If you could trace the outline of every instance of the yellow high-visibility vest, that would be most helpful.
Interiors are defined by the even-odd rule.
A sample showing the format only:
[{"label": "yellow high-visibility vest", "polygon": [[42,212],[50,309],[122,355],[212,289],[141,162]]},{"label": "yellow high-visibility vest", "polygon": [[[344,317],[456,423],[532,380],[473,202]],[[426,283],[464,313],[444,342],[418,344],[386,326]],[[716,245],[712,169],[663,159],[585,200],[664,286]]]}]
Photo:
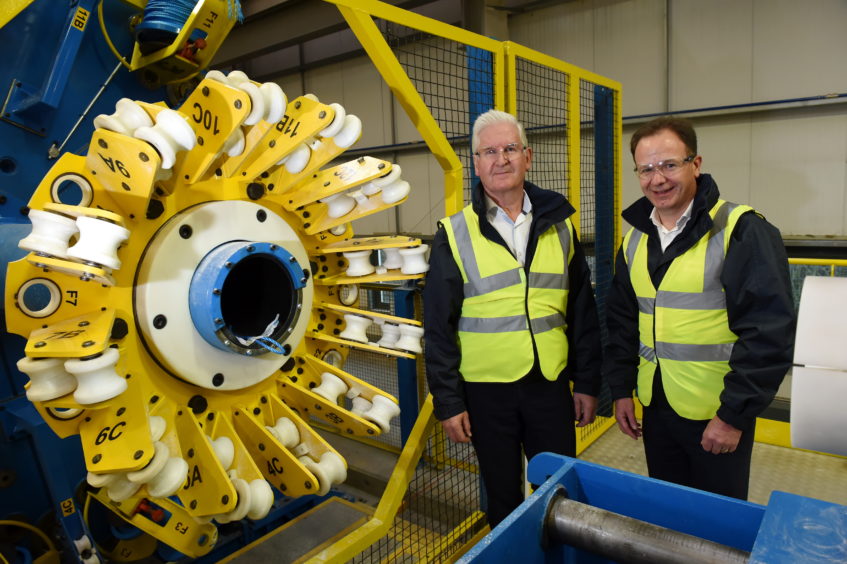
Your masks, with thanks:
[{"label": "yellow high-visibility vest", "polygon": [[567,219],[548,228],[539,238],[528,275],[520,264],[506,248],[485,238],[481,233],[477,214],[469,206],[442,221],[454,258],[462,274],[464,298],[457,331],[461,350],[460,371],[464,379],[471,382],[512,382],[526,375],[534,363],[533,338],[537,349],[541,371],[547,380],[555,380],[564,368],[568,357],[565,316],[569,289],[568,266],[573,256],[573,225]]},{"label": "yellow high-visibility vest", "polygon": [[729,329],[725,294],[720,278],[731,235],[740,216],[753,208],[720,200],[709,211],[714,226],[690,249],[674,259],[657,290],[653,285],[647,265],[647,235],[633,228],[625,236],[623,246],[633,288],[637,298],[639,313],[639,361],[637,389],[639,399],[645,407],[651,403],[653,379],[657,365],[661,366],[663,387],[669,404],[682,417],[697,420],[712,419],[720,405],[720,395],[724,387],[724,376],[729,372],[729,361],[737,336]]}]

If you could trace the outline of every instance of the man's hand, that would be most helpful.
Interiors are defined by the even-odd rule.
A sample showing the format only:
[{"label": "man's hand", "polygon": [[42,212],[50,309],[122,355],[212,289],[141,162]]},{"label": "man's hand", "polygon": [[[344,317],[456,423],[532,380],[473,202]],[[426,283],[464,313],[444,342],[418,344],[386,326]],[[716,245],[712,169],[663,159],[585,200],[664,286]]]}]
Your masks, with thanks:
[{"label": "man's hand", "polygon": [[459,443],[466,443],[470,442],[471,434],[470,422],[468,412],[465,411],[455,416],[441,421],[442,428],[450,440]]},{"label": "man's hand", "polygon": [[632,398],[621,398],[615,401],[615,417],[619,427],[622,432],[636,440],[642,435],[642,429],[635,416],[634,409],[634,403]]},{"label": "man's hand", "polygon": [[597,398],[588,394],[578,393],[573,394],[575,418],[578,422],[577,427],[583,427],[592,423],[595,418],[597,403]]},{"label": "man's hand", "polygon": [[701,445],[704,450],[713,454],[722,454],[731,453],[735,451],[740,440],[742,431],[723,421],[715,415],[709,422],[702,436]]}]

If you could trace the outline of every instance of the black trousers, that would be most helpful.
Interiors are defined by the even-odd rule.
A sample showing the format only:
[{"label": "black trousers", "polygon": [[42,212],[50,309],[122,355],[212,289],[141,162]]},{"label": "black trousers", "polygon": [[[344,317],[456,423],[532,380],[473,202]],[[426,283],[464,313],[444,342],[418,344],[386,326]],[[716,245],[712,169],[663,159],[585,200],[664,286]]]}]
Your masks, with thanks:
[{"label": "black trousers", "polygon": [[534,371],[514,383],[465,383],[465,389],[473,442],[488,500],[487,519],[492,529],[523,501],[522,453],[529,459],[541,452],[551,452],[575,457],[576,444],[573,400],[567,379],[563,376],[553,383],[544,379],[540,372]]},{"label": "black trousers", "polygon": [[713,454],[704,450],[700,443],[709,420],[691,420],[679,416],[669,404],[662,388],[658,370],[651,405],[644,408],[643,429],[643,438],[648,471],[650,477],[718,494],[745,500],[748,495],[749,477],[755,430],[755,422],[750,429],[744,430],[737,448],[733,453]]}]

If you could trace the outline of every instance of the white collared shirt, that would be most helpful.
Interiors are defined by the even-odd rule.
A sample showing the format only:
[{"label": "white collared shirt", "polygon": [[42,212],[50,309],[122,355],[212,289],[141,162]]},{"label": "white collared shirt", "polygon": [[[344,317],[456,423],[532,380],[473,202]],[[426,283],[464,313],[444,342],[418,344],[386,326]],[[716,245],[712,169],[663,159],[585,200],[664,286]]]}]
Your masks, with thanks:
[{"label": "white collared shirt", "polygon": [[515,221],[489,197],[485,196],[487,208],[487,219],[498,232],[506,243],[512,253],[521,265],[525,265],[526,251],[532,220],[532,205],[525,191],[521,212]]},{"label": "white collared shirt", "polygon": [[682,231],[690,218],[693,205],[693,198],[687,208],[677,221],[675,227],[669,230],[663,226],[659,219],[655,206],[653,209],[650,216],[651,221],[656,225],[660,239],[662,251],[664,252],[669,245]]}]

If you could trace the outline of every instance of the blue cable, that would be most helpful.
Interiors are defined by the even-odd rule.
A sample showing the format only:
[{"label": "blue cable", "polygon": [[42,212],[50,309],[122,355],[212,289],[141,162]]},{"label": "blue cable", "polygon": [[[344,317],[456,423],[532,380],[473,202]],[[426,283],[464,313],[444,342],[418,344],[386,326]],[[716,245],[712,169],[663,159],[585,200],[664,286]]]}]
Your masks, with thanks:
[{"label": "blue cable", "polygon": [[280,343],[269,337],[256,337],[253,343],[257,343],[269,351],[276,354],[283,355],[287,353]]}]

